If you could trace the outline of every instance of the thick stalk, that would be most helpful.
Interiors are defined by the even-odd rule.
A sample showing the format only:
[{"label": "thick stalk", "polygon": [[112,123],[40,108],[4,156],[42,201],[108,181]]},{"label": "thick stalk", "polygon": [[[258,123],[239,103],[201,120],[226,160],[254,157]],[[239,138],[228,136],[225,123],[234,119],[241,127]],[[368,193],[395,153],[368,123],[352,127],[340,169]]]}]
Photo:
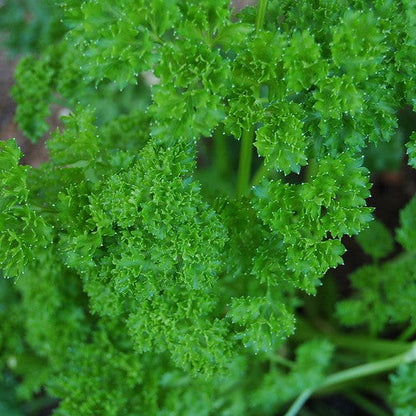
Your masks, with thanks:
[{"label": "thick stalk", "polygon": [[228,169],[229,171],[228,151],[227,147],[226,138],[221,130],[219,130],[214,133],[214,160],[215,170],[219,173],[220,177],[226,176]]},{"label": "thick stalk", "polygon": [[313,393],[313,389],[308,389],[303,392],[298,397],[287,412],[286,412],[285,416],[295,416],[300,411],[304,404],[309,398]]},{"label": "thick stalk", "polygon": [[258,185],[264,177],[267,171],[267,168],[264,161],[263,162],[259,168],[257,170],[254,175],[252,180],[251,185],[254,186]]},{"label": "thick stalk", "polygon": [[[241,146],[239,164],[237,183],[237,195],[240,197],[247,193],[249,187],[251,172],[252,157],[254,134],[254,126],[248,130],[243,132],[241,142]],[[258,32],[262,29],[264,22],[268,0],[259,0],[257,5],[256,24],[255,31]]]},{"label": "thick stalk", "polygon": [[329,334],[325,336],[330,342],[339,347],[349,350],[356,350],[361,351],[365,350],[386,355],[394,353],[400,354],[407,350],[410,344],[409,343],[383,339],[376,339],[364,336],[345,335],[335,334]]},{"label": "thick stalk", "polygon": [[416,343],[414,343],[409,351],[390,358],[361,365],[335,373],[325,378],[321,385],[315,389],[307,389],[297,398],[285,415],[286,416],[295,416],[312,394],[317,393],[352,380],[356,380],[365,377],[393,370],[402,364],[416,361]]},{"label": "thick stalk", "polygon": [[416,323],[414,323],[408,327],[399,337],[398,339],[401,341],[406,341],[415,336],[416,332]]},{"label": "thick stalk", "polygon": [[262,29],[264,22],[267,6],[268,0],[259,0],[257,5],[256,24],[256,32]]},{"label": "thick stalk", "polygon": [[247,191],[250,178],[252,158],[253,142],[254,130],[252,127],[251,129],[244,131],[242,136],[241,143],[239,165],[237,184],[237,193],[238,197],[243,196]]},{"label": "thick stalk", "polygon": [[355,335],[345,335],[329,330],[325,331],[317,329],[313,327],[303,319],[298,318],[297,323],[297,330],[294,337],[299,340],[307,340],[316,337],[324,337],[337,347],[349,350],[356,350],[360,351],[364,350],[375,353],[386,355],[403,353],[409,350],[411,343],[403,341],[397,341],[382,339],[375,339],[367,336]]}]

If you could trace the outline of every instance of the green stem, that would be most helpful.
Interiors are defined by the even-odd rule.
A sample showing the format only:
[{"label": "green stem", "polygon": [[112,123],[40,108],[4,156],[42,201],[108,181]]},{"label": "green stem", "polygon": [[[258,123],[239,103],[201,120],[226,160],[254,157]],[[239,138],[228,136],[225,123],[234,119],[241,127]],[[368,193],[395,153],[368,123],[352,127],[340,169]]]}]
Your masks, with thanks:
[{"label": "green stem", "polygon": [[293,368],[294,364],[295,363],[286,358],[280,355],[276,354],[275,355],[271,355],[268,357],[270,362],[277,364],[279,364],[285,367],[290,369]]},{"label": "green stem", "polygon": [[373,339],[368,337],[362,336],[347,336],[336,334],[330,334],[326,336],[330,342],[342,348],[361,351],[364,349],[370,351],[374,353],[389,354],[395,353],[399,354],[405,352],[409,347],[409,343],[405,342],[400,342],[388,340],[378,339]]},{"label": "green stem", "polygon": [[292,405],[285,416],[295,416],[304,404],[312,394],[321,392],[328,388],[353,380],[389,371],[397,367],[402,364],[416,361],[416,343],[414,343],[411,348],[406,353],[397,355],[390,358],[361,365],[345,370],[339,372],[326,377],[319,387],[313,390],[309,389],[305,390]]},{"label": "green stem", "polygon": [[335,332],[325,331],[313,328],[310,324],[298,317],[297,326],[297,330],[294,337],[303,340],[308,340],[314,337],[324,337],[338,347],[350,350],[356,350],[360,351],[364,350],[386,355],[403,353],[409,350],[411,343],[402,341],[396,341],[381,339],[375,339],[367,336],[353,335],[343,335]]},{"label": "green stem", "polygon": [[[254,136],[254,126],[248,130],[244,131],[242,137],[237,183],[237,193],[238,197],[241,197],[247,193],[249,186],[251,172],[252,152]],[[256,33],[262,29],[264,23],[268,0],[259,0],[257,6],[257,10],[255,28]]]},{"label": "green stem", "polygon": [[256,24],[256,32],[257,32],[263,28],[264,22],[267,6],[268,0],[259,0],[257,5]]},{"label": "green stem", "polygon": [[57,214],[58,212],[58,210],[56,209],[40,207],[38,206],[32,205],[30,210],[41,213],[46,213]]},{"label": "green stem", "polygon": [[215,156],[214,158],[214,162],[216,173],[217,171],[220,177],[225,176],[229,168],[228,156],[226,139],[224,135],[222,130],[217,130],[214,134],[214,152]]},{"label": "green stem", "polygon": [[267,171],[267,168],[265,163],[264,160],[259,168],[258,168],[253,177],[251,185],[254,187],[255,186],[259,184],[264,177]]},{"label": "green stem", "polygon": [[250,178],[252,156],[252,152],[253,148],[252,144],[254,135],[254,129],[243,131],[240,153],[239,166],[237,184],[237,193],[238,197],[242,197],[248,190],[248,186]]},{"label": "green stem", "polygon": [[321,385],[319,389],[320,390],[347,382],[353,380],[364,377],[388,371],[397,367],[401,364],[407,362],[407,354],[402,354],[386,359],[365,364],[350,368],[328,376],[325,380]]},{"label": "green stem", "polygon": [[406,341],[413,337],[415,337],[414,336],[416,332],[416,323],[414,323],[411,325],[400,335],[398,339],[401,341]]},{"label": "green stem", "polygon": [[313,389],[308,389],[303,392],[298,397],[287,412],[286,411],[285,416],[294,416],[298,413],[305,403],[313,393]]},{"label": "green stem", "polygon": [[315,176],[318,170],[319,166],[317,160],[314,158],[312,158],[308,161],[308,165],[306,171],[305,177],[305,181],[310,182],[313,176]]}]

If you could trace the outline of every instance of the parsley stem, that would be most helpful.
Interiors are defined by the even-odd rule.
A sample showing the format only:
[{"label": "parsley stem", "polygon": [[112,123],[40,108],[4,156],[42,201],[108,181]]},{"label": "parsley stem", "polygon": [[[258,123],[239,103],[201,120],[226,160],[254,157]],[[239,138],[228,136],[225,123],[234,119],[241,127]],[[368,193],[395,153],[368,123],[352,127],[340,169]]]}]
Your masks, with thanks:
[{"label": "parsley stem", "polygon": [[261,165],[257,170],[254,175],[252,181],[252,186],[255,186],[259,184],[264,177],[267,172],[267,168],[265,162],[263,161]]},{"label": "parsley stem", "polygon": [[294,416],[298,413],[305,403],[313,393],[313,389],[307,389],[302,392],[295,401],[290,408],[285,414],[285,416]]},{"label": "parsley stem", "polygon": [[[237,193],[238,197],[241,197],[248,191],[251,173],[252,156],[254,135],[254,127],[244,131],[242,135],[238,173],[237,184]],[[256,32],[260,31],[264,23],[268,0],[258,0],[257,9],[255,28]]]},{"label": "parsley stem", "polygon": [[258,0],[257,8],[256,21],[256,31],[258,31],[263,27],[267,6],[268,0]]},{"label": "parsley stem", "polygon": [[306,340],[315,337],[324,337],[337,347],[342,349],[362,351],[364,349],[371,352],[385,355],[394,354],[400,354],[409,350],[411,343],[403,341],[390,340],[386,339],[377,339],[362,335],[344,335],[331,330],[320,330],[313,327],[303,319],[298,318],[297,323],[297,330],[294,336],[301,340]]},{"label": "parsley stem", "polygon": [[237,193],[238,197],[243,196],[247,191],[250,178],[251,167],[253,146],[252,141],[253,143],[254,129],[252,128],[243,132],[240,154],[238,174],[237,185]]},{"label": "parsley stem", "polygon": [[381,354],[402,353],[408,349],[410,344],[407,342],[402,342],[385,339],[377,339],[369,337],[357,335],[328,334],[324,336],[332,343],[341,348],[349,350],[356,350],[361,351],[365,349],[372,352]]},{"label": "parsley stem", "polygon": [[414,343],[411,348],[405,353],[401,354],[382,360],[372,362],[347,369],[328,376],[324,380],[316,389],[307,389],[302,392],[286,413],[285,416],[295,416],[299,411],[311,395],[340,384],[353,380],[389,371],[397,367],[402,364],[416,361],[416,343]]},{"label": "parsley stem", "polygon": [[278,354],[275,354],[268,357],[271,363],[278,364],[279,364],[287,368],[293,368],[294,364],[294,362]]},{"label": "parsley stem", "polygon": [[397,338],[401,341],[406,341],[413,337],[415,335],[416,331],[416,325],[415,323],[411,325]]},{"label": "parsley stem", "polygon": [[[368,363],[347,369],[331,375],[326,378],[317,391],[352,380],[388,371],[397,367],[401,364],[411,361],[408,357],[413,353],[414,354],[414,347],[407,353],[398,355],[386,359]],[[412,357],[414,361],[416,357]]]},{"label": "parsley stem", "polygon": [[228,170],[229,170],[228,151],[227,147],[226,138],[222,130],[217,130],[214,134],[214,151],[215,155],[214,162],[216,171],[221,177],[225,176]]}]

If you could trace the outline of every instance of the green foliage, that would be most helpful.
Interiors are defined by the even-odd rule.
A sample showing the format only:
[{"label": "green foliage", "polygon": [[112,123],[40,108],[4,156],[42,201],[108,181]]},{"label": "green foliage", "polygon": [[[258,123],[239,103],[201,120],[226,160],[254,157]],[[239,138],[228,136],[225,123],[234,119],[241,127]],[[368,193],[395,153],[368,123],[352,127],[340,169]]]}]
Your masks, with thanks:
[{"label": "green foliage", "polygon": [[279,344],[279,341],[285,338],[293,332],[294,328],[293,317],[287,311],[283,304],[279,305],[267,299],[250,299],[238,298],[233,300],[228,314],[233,322],[244,326],[246,330],[241,334],[236,334],[237,338],[242,338],[245,347],[249,347],[256,352],[261,351],[273,352]]},{"label": "green foliage", "polygon": [[275,103],[268,108],[266,113],[268,117],[264,119],[264,125],[258,129],[255,145],[260,155],[265,157],[265,163],[268,168],[282,171],[286,174],[293,172],[299,173],[301,167],[307,164],[307,141],[303,129],[305,124],[301,121],[305,116],[300,106],[294,103],[289,103],[284,101]]},{"label": "green foliage", "polygon": [[319,385],[322,381],[330,363],[333,352],[333,347],[327,340],[312,340],[301,345],[296,352],[296,359],[292,371],[291,378],[293,378],[292,382],[296,387],[300,391],[306,388],[313,388]]},{"label": "green foliage", "polygon": [[[415,311],[413,299],[416,294],[416,277],[414,264],[415,260],[414,225],[414,220],[416,212],[416,201],[414,197],[400,213],[400,226],[396,231],[396,239],[403,247],[405,251],[395,258],[382,264],[366,265],[356,270],[350,277],[351,283],[357,292],[353,298],[338,303],[337,311],[340,318],[346,325],[368,325],[372,332],[378,332],[382,330],[390,323],[404,323],[413,319]],[[381,222],[374,222],[369,228],[357,236],[357,241],[363,248],[376,261],[392,252],[394,242],[389,232]]]},{"label": "green foliage", "polygon": [[4,0],[0,6],[0,30],[5,38],[5,43],[11,55],[26,53],[41,52],[51,44],[62,38],[66,30],[62,20],[63,16],[63,10],[57,6],[55,1],[51,0],[44,0],[41,2],[34,0],[22,0],[17,2],[12,0]]},{"label": "green foliage", "polygon": [[413,197],[412,199],[400,213],[400,227],[396,230],[396,234],[398,242],[402,245],[404,249],[410,252],[414,252],[416,248],[416,239],[413,232],[415,228],[416,202],[416,197]]},{"label": "green foliage", "polygon": [[373,220],[370,224],[369,227],[360,232],[356,237],[356,240],[366,254],[370,255],[374,260],[378,260],[388,255],[393,251],[394,247],[394,240],[390,232],[386,226],[381,222],[377,220]]},{"label": "green foliage", "polygon": [[1,386],[0,401],[0,412],[5,415],[12,416],[23,416],[24,414],[21,408],[16,402],[15,391],[17,383],[9,374],[4,374],[3,379],[0,385]]},{"label": "green foliage", "polygon": [[414,415],[416,406],[415,397],[416,365],[412,363],[410,364],[403,364],[398,368],[397,372],[390,377],[392,385],[389,400],[394,408],[395,409],[394,416],[410,416]]},{"label": "green foliage", "polygon": [[18,165],[21,153],[15,141],[11,140],[5,142],[0,142],[0,180],[2,192],[0,202],[2,210],[1,224],[2,230],[0,237],[0,260],[6,277],[13,277],[24,274],[26,265],[35,259],[34,250],[41,250],[51,242],[50,227],[36,211],[28,207],[27,202],[30,197],[27,185],[28,167]]},{"label": "green foliage", "polygon": [[[36,52],[19,60],[13,94],[18,106],[16,118],[21,128],[34,142],[50,130],[47,120],[50,105],[57,102],[72,110],[46,142],[51,159],[35,170],[19,163],[21,153],[13,139],[0,144],[0,268],[7,279],[0,282],[0,366],[16,393],[13,403],[0,402],[20,412],[22,403],[48,397],[60,401],[53,413],[60,416],[91,415],[274,415],[294,400],[291,416],[313,392],[345,391],[342,382],[387,370],[416,358],[400,355],[392,360],[382,338],[372,352],[367,343],[359,345],[369,359],[384,358],[388,363],[342,373],[345,366],[359,366],[364,358],[356,354],[357,344],[336,333],[355,326],[370,338],[392,329],[404,331],[403,340],[411,338],[416,296],[414,242],[415,199],[402,211],[396,236],[404,251],[382,263],[393,252],[394,240],[384,225],[372,219],[373,208],[368,206],[373,171],[389,169],[390,153],[400,160],[405,140],[410,164],[414,165],[414,135],[406,138],[398,123],[397,111],[414,101],[415,1],[316,0],[303,2],[262,0],[236,15],[228,1],[67,0],[58,4],[47,1],[24,27],[25,34],[49,21],[39,42],[21,35],[25,48]],[[319,286],[328,270],[343,264],[345,236],[353,236],[376,263],[362,266],[350,276],[353,293],[345,298],[344,290],[336,286],[324,309],[337,308],[337,317],[321,317]],[[20,23],[29,2],[8,3],[4,13],[15,13]],[[401,382],[399,376],[393,379],[392,398]],[[405,341],[397,343],[397,350],[411,349]],[[406,404],[391,399],[398,410]],[[18,39],[9,27],[9,40]],[[382,397],[384,388],[373,392]],[[327,340],[316,328],[328,333]]]},{"label": "green foliage", "polygon": [[252,394],[251,399],[255,408],[259,414],[270,414],[273,409],[282,405],[293,399],[305,389],[312,389],[318,386],[324,379],[332,357],[333,351],[333,347],[328,341],[315,339],[307,342],[298,347],[295,353],[295,361],[291,363],[289,371],[286,371],[279,368],[274,368],[262,378],[258,386]]},{"label": "green foliage", "polygon": [[[36,60],[33,56],[29,56],[22,59],[19,63],[15,75],[18,82],[14,87],[12,92],[15,99],[18,103],[22,103],[18,107],[16,115],[16,119],[25,135],[35,141],[45,134],[50,129],[46,119],[50,114],[49,105],[51,101],[51,88],[54,88],[53,80],[55,75],[53,70],[50,66],[47,61]],[[30,72],[26,71],[28,67],[32,68]]]},{"label": "green foliage", "polygon": [[[413,318],[415,311],[414,295],[416,297],[416,277],[414,265],[414,255],[407,255],[381,266],[373,265],[364,266],[353,273],[350,277],[353,287],[357,290],[357,294],[351,299],[342,301],[338,304],[337,311],[342,322],[348,325],[367,325],[373,333],[385,329],[387,324],[404,323]],[[402,295],[405,290],[406,296]]]},{"label": "green foliage", "polygon": [[260,217],[273,233],[277,233],[282,249],[283,261],[281,273],[295,285],[310,292],[314,292],[319,278],[330,268],[341,264],[344,251],[340,238],[345,234],[357,234],[371,217],[371,209],[365,206],[365,200],[369,195],[369,186],[365,168],[361,167],[361,162],[345,152],[336,160],[327,157],[320,160],[318,168],[309,181],[299,185],[285,183],[281,181],[269,182],[259,185],[255,192],[258,199],[253,203]]},{"label": "green foliage", "polygon": [[416,148],[415,144],[416,138],[416,134],[414,133],[413,133],[409,141],[406,145],[407,149],[407,153],[409,157],[409,164],[413,167],[415,167],[416,165]]}]

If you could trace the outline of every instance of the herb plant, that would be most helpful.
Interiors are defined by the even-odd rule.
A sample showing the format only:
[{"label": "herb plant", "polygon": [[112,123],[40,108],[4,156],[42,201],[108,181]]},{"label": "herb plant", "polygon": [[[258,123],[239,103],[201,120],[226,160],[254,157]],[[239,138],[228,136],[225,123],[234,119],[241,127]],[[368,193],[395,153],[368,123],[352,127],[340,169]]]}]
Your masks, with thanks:
[{"label": "herb plant", "polygon": [[[21,37],[8,27],[8,46],[18,52],[30,50],[18,63],[13,95],[18,105],[16,118],[23,132],[35,142],[50,129],[47,119],[52,102],[67,106],[72,112],[46,142],[51,159],[36,169],[19,164],[21,153],[14,140],[0,142],[0,265],[4,278],[0,282],[0,363],[4,375],[3,388],[14,392],[15,400],[0,399],[8,414],[30,413],[56,397],[55,416],[172,415],[263,415],[328,414],[329,397],[368,414],[416,415],[416,348],[414,344],[416,304],[416,198],[403,209],[395,238],[367,206],[374,163],[382,171],[386,154],[401,155],[404,139],[410,165],[416,168],[416,134],[405,134],[398,122],[398,110],[416,104],[416,2],[383,0],[262,0],[236,14],[227,0],[66,0],[61,2],[45,1],[40,17],[25,22],[23,10],[38,7],[29,1],[2,5],[3,21],[14,15]],[[330,271],[343,263],[343,236],[353,236],[373,260],[350,275],[352,290],[342,291]],[[41,27],[42,39],[34,40],[30,32]]]}]

